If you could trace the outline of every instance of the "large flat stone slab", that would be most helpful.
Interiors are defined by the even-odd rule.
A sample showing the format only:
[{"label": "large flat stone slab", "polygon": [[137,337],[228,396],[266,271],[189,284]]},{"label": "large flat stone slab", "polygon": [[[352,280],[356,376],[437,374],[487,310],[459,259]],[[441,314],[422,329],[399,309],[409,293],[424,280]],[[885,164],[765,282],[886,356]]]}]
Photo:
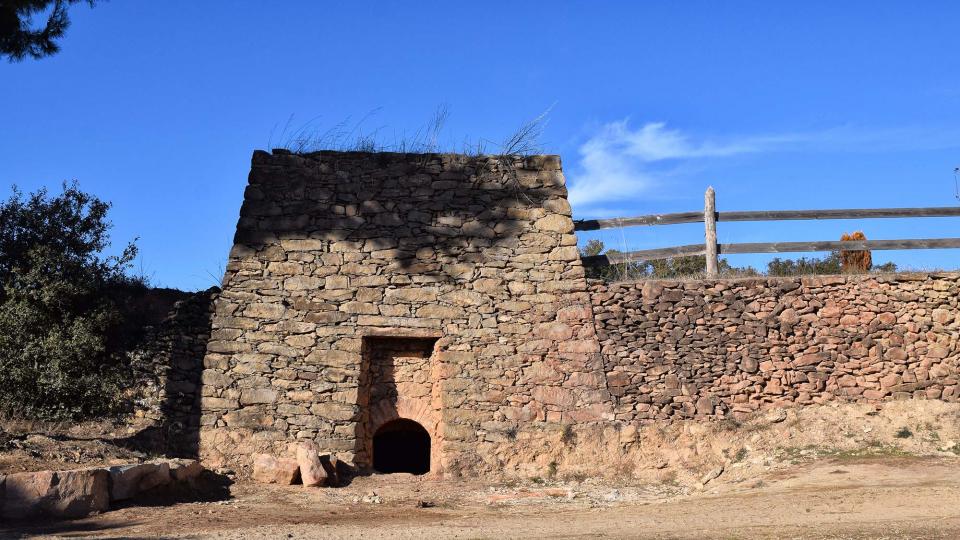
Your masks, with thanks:
[{"label": "large flat stone slab", "polygon": [[22,519],[35,517],[44,513],[42,503],[46,500],[55,496],[56,473],[52,471],[42,471],[29,473],[17,473],[6,476],[3,512],[3,518],[8,519]]},{"label": "large flat stone slab", "polygon": [[6,519],[24,519],[43,515],[61,518],[76,518],[107,510],[109,506],[109,473],[103,469],[80,469],[69,471],[47,471],[11,474],[6,477],[4,484],[4,503],[2,507],[2,516]]}]

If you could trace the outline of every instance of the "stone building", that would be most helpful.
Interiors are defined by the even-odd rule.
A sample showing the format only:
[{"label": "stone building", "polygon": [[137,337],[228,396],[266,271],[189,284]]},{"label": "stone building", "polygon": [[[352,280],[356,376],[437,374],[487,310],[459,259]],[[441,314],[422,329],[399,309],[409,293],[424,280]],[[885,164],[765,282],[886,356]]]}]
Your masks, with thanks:
[{"label": "stone building", "polygon": [[430,471],[451,474],[498,470],[524,432],[552,425],[609,420],[613,417],[559,158],[554,156],[507,159],[455,155],[327,152],[303,155],[256,152],[222,291],[217,301],[202,381],[201,454],[209,461],[243,466],[253,451],[283,452],[288,442],[307,438],[363,470],[378,466],[376,446],[391,446],[389,454],[410,455],[410,467],[428,453]]},{"label": "stone building", "polygon": [[607,284],[585,280],[558,156],[501,159],[455,155],[335,152],[308,154],[256,151],[221,294],[216,298],[201,379],[200,456],[211,466],[247,467],[255,452],[288,453],[291,442],[309,440],[362,470],[430,472],[440,474],[540,474],[575,461],[581,471],[619,470],[617,461],[641,444],[644,423],[746,415],[763,408],[845,401],[881,402],[892,399],[960,400],[960,275],[953,273],[814,277]]}]

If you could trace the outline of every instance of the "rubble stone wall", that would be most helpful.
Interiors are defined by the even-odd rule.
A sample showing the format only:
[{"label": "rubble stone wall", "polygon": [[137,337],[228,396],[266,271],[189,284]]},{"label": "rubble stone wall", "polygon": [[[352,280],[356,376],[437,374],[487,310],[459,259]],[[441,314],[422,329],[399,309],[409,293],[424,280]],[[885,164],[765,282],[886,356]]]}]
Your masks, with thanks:
[{"label": "rubble stone wall", "polygon": [[183,293],[184,297],[174,303],[166,318],[149,328],[142,346],[130,354],[136,391],[135,416],[143,428],[135,437],[143,447],[169,455],[195,457],[198,451],[198,435],[200,420],[200,394],[203,360],[210,337],[210,326],[213,301],[220,290],[212,289],[194,293]]},{"label": "rubble stone wall", "polygon": [[[369,466],[369,434],[393,415],[419,420],[432,436],[432,471],[454,474],[499,471],[518,443],[558,424],[612,419],[612,408],[605,378],[558,156],[507,159],[434,154],[340,153],[293,154],[257,152],[254,156],[234,244],[215,311],[202,377],[201,457],[209,464],[246,468],[253,452],[282,453],[291,441],[307,439],[362,468]],[[379,399],[376,411],[365,411],[371,389],[363,352],[379,337],[435,338],[427,380],[403,381],[387,412]]]},{"label": "rubble stone wall", "polygon": [[590,288],[598,336],[606,364],[607,385],[615,398],[616,418],[623,421],[690,418],[700,416],[746,413],[770,406],[822,403],[833,400],[874,402],[913,398],[958,401],[960,394],[960,273],[940,273],[689,281],[654,281],[612,284],[591,281]]}]

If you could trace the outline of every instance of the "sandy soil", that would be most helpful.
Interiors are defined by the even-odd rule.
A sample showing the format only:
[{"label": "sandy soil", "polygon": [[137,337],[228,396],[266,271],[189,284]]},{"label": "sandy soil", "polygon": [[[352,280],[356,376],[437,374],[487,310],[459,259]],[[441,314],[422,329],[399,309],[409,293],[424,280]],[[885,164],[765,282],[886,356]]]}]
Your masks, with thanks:
[{"label": "sandy soil", "polygon": [[275,538],[718,538],[960,538],[960,459],[953,457],[876,457],[824,458],[776,470],[746,481],[725,481],[722,475],[702,489],[670,485],[615,486],[608,483],[567,482],[502,485],[432,480],[406,475],[388,475],[357,478],[350,486],[334,489],[269,486],[246,483],[233,484],[224,500],[209,502],[152,501],[153,506],[126,507],[79,521],[0,526],[0,536],[18,538],[214,538],[218,539]]}]

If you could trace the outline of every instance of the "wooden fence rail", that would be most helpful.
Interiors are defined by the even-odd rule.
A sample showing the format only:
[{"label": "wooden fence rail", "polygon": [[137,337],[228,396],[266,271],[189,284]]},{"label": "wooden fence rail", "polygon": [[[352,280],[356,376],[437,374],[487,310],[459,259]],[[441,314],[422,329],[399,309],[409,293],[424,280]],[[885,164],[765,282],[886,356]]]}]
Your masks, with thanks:
[{"label": "wooden fence rail", "polygon": [[[933,207],[929,208],[844,209],[822,210],[743,211],[716,212],[716,221],[721,222],[800,220],[894,218],[925,217],[960,217],[960,207]],[[683,212],[677,213],[618,218],[575,221],[575,231],[585,231],[635,226],[667,225],[704,222],[704,212]]]},{"label": "wooden fence rail", "polygon": [[839,241],[770,242],[722,244],[716,241],[716,222],[840,219],[904,218],[915,217],[960,217],[960,207],[808,210],[717,212],[715,206],[715,193],[712,187],[705,193],[705,207],[703,212],[688,212],[593,220],[575,220],[575,230],[584,231],[633,226],[664,225],[705,222],[705,243],[627,252],[619,252],[581,258],[586,265],[618,264],[628,262],[674,258],[680,256],[707,255],[707,275],[716,276],[718,269],[718,254],[809,252],[844,250],[892,250],[960,248],[960,238]]}]

